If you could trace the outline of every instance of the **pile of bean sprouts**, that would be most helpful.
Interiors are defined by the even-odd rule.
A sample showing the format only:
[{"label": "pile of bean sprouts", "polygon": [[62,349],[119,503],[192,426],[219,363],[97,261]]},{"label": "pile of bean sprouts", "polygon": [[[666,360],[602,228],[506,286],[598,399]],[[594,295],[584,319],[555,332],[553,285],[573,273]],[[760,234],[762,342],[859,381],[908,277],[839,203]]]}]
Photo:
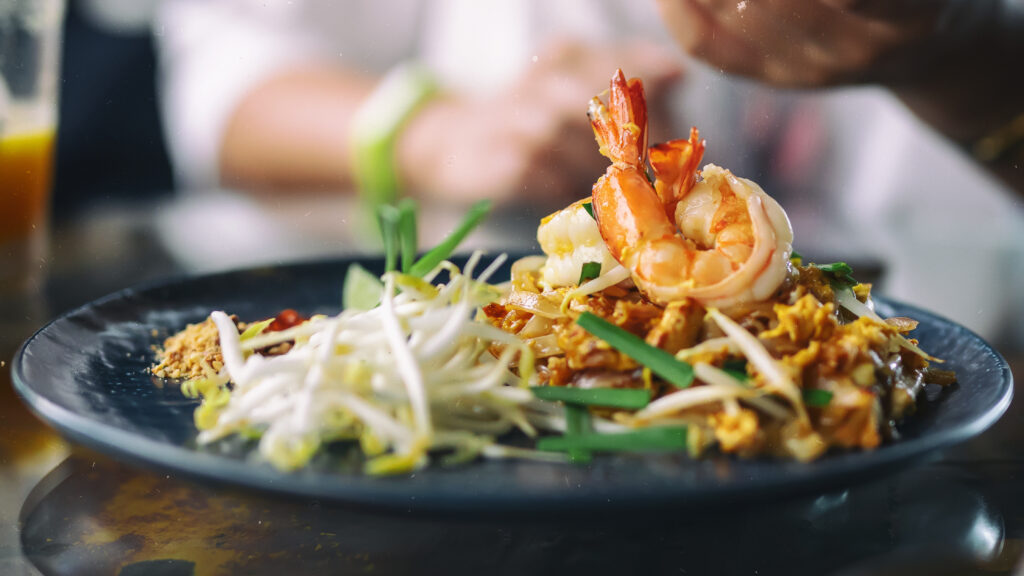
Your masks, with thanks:
[{"label": "pile of bean sprouts", "polygon": [[[394,473],[425,466],[432,452],[443,452],[446,459],[467,460],[477,457],[520,457],[563,461],[565,455],[497,444],[494,439],[515,429],[534,437],[538,429],[565,430],[563,407],[535,400],[528,387],[534,362],[529,347],[516,336],[474,319],[478,309],[494,300],[500,293],[486,282],[506,259],[502,254],[473,279],[481,258],[479,251],[468,260],[463,271],[446,260],[422,279],[392,271],[382,277],[384,288],[380,305],[368,311],[346,310],[334,316],[318,316],[284,331],[263,333],[243,341],[232,319],[221,310],[211,314],[219,335],[225,365],[196,415],[200,443],[209,443],[236,433],[259,435],[259,453],[278,468],[292,469],[306,465],[322,445],[341,438],[357,439],[368,457],[368,473]],[[286,342],[295,342],[287,354],[263,357],[255,351]],[[447,271],[450,280],[443,284],[432,284],[440,272]],[[492,346],[502,351],[492,355]]]}]

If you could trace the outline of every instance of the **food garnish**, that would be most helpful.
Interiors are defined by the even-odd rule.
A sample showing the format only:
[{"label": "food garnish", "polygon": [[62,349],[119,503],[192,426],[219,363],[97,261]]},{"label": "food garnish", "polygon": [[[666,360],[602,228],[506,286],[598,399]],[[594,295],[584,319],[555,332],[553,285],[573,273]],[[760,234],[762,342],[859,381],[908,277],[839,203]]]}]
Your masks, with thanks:
[{"label": "food garnish", "polygon": [[629,389],[597,388],[583,389],[577,388],[544,386],[544,387],[531,387],[534,396],[542,400],[562,402],[568,404],[580,406],[599,406],[634,410],[646,407],[650,401],[650,392],[642,389]]},{"label": "food garnish", "polygon": [[679,451],[685,450],[687,446],[687,429],[683,427],[654,427],[607,434],[578,434],[543,438],[538,441],[538,449],[545,451],[564,451],[581,450],[591,452],[640,452],[670,450]]},{"label": "food garnish", "polygon": [[420,277],[425,275],[453,254],[458,245],[481,223],[490,211],[492,205],[490,201],[484,200],[473,205],[458,227],[440,243],[426,254],[410,267],[409,274]]},{"label": "food garnish", "polygon": [[582,265],[580,277],[578,284],[582,285],[589,281],[594,279],[600,276],[602,267],[601,262],[587,262]]},{"label": "food garnish", "polygon": [[833,397],[833,393],[825,390],[806,389],[808,390],[802,390],[802,397],[803,401],[807,406],[820,407],[827,406]]}]

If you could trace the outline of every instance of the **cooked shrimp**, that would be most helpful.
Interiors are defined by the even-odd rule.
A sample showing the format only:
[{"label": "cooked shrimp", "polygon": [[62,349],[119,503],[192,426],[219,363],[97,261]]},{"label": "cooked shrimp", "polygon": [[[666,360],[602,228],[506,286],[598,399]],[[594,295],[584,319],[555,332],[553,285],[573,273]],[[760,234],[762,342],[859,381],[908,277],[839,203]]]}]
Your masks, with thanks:
[{"label": "cooked shrimp", "polygon": [[546,289],[568,286],[574,286],[579,282],[583,265],[591,261],[601,263],[601,271],[606,272],[618,266],[618,262],[611,256],[595,220],[586,210],[583,205],[591,201],[589,197],[574,203],[567,207],[544,218],[538,228],[537,237],[541,248],[548,258],[540,269],[540,284]]},{"label": "cooked shrimp", "polygon": [[653,147],[649,153],[654,175],[654,184],[647,178],[646,107],[641,82],[635,78],[627,83],[620,69],[612,79],[608,107],[597,96],[591,101],[588,112],[601,152],[613,162],[592,189],[593,207],[602,236],[612,256],[632,273],[633,280],[650,300],[663,304],[689,297],[709,306],[724,307],[770,298],[786,277],[791,250],[792,228],[783,209],[757,185],[715,165],[707,165],[700,174],[702,180],[697,182],[697,167],[703,155],[704,144],[694,128],[688,140],[678,140]]}]

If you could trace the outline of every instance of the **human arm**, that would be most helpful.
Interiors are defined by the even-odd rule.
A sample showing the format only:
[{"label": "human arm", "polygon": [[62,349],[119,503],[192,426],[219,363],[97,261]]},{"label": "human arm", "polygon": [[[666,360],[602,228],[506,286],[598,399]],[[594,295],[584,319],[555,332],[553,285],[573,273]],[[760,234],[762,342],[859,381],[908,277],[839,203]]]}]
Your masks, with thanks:
[{"label": "human arm", "polygon": [[[291,193],[353,190],[351,122],[388,68],[409,55],[402,38],[366,46],[384,21],[334,21],[317,14],[312,3],[276,1],[255,4],[239,0],[182,0],[162,4],[156,38],[161,56],[162,96],[166,131],[180,186],[200,190],[223,185],[242,190]],[[647,81],[655,101],[680,73],[678,61],[669,51],[648,46],[587,46],[568,40],[557,45],[539,48],[531,62],[528,56],[518,77],[507,79],[505,88],[484,94],[442,89],[439,96],[420,105],[399,131],[395,148],[397,171],[405,191],[428,198],[463,202],[482,197],[511,200],[559,202],[569,195],[579,195],[604,168],[585,117],[586,101],[606,84],[608,74],[619,66]]]},{"label": "human arm", "polygon": [[351,154],[351,123],[358,107],[372,91],[375,78],[336,66],[306,65],[282,71],[250,90],[237,104],[225,129],[218,156],[220,182],[225,185],[253,190],[304,189],[314,191],[320,189],[343,189],[352,186],[353,180],[347,161]]},{"label": "human arm", "polygon": [[[681,72],[669,52],[648,44],[599,49],[567,41],[542,50],[534,63],[504,89],[485,95],[446,93],[419,106],[409,121],[399,129],[395,150],[398,177],[406,191],[432,200],[461,203],[484,197],[506,202],[538,202],[554,206],[585,193],[604,167],[585,114],[587,100],[606,82],[609,71],[622,64],[631,74],[644,77],[656,103]],[[284,70],[251,89],[233,110],[219,153],[221,182],[246,189],[295,190],[352,189],[351,130],[352,118],[362,106],[377,80],[336,66]]]}]

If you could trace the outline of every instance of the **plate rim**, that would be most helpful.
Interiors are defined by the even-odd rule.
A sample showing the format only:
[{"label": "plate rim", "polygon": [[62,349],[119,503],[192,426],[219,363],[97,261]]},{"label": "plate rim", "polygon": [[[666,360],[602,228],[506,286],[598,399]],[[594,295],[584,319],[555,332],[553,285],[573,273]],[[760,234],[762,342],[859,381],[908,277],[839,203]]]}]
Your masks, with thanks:
[{"label": "plate rim", "polygon": [[[181,275],[152,281],[121,289],[62,313],[35,331],[18,349],[11,366],[12,386],[25,404],[45,422],[72,441],[136,465],[221,484],[292,497],[320,499],[376,508],[456,513],[501,511],[507,513],[564,512],[593,510],[637,510],[668,506],[691,508],[764,499],[764,495],[791,496],[806,491],[809,486],[837,488],[919,460],[974,437],[991,427],[1007,410],[1013,398],[1013,373],[1002,354],[972,330],[935,312],[882,296],[873,296],[879,303],[904,310],[917,317],[927,316],[978,341],[993,357],[1000,370],[998,376],[1002,389],[997,401],[966,423],[901,442],[885,444],[872,451],[846,452],[843,458],[812,461],[797,476],[776,476],[758,483],[755,489],[735,482],[694,487],[681,483],[677,489],[652,495],[642,491],[624,499],[619,492],[611,501],[598,491],[585,492],[490,494],[482,495],[417,492],[399,478],[372,478],[341,473],[311,472],[280,472],[246,459],[230,458],[138,435],[58,405],[34,388],[23,373],[32,343],[58,323],[117,300],[196,281],[266,270],[282,271],[345,265],[354,262],[376,262],[377,256],[355,255],[342,257],[248,267],[197,275]],[[324,477],[360,479],[354,483],[319,483]],[[122,442],[127,435],[133,437],[130,443]],[[700,494],[700,502],[691,500]]]}]

